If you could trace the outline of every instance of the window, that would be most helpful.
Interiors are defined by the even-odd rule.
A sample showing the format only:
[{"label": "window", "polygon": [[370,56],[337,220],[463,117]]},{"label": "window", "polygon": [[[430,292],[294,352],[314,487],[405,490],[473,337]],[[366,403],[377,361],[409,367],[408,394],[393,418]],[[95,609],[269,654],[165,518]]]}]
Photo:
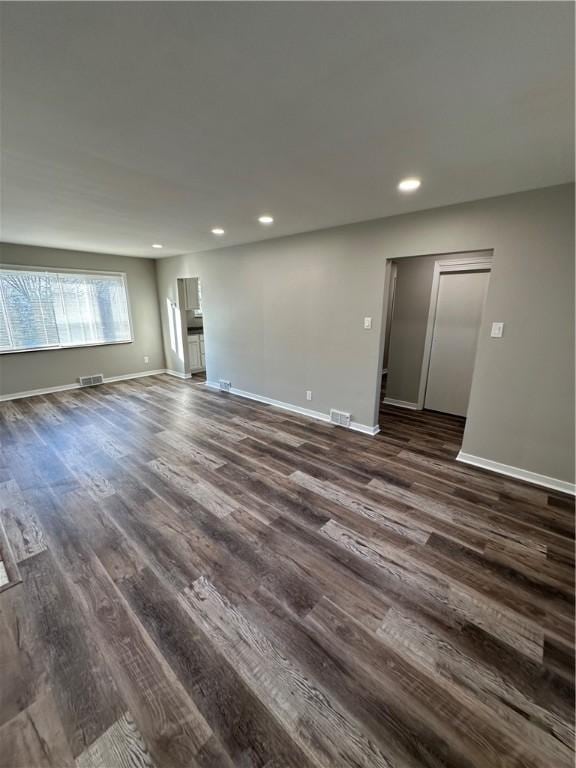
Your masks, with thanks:
[{"label": "window", "polygon": [[0,353],[42,349],[117,343],[132,341],[125,276],[120,274],[65,272],[0,268]]}]

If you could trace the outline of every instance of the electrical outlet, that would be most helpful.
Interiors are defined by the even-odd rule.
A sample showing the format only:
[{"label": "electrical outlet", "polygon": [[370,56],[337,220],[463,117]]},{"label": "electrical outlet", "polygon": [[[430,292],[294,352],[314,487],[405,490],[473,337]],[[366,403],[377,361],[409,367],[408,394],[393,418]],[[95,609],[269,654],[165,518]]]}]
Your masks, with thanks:
[{"label": "electrical outlet", "polygon": [[311,401],[312,399],[312,391],[308,390],[306,392],[306,397],[307,401]]},{"label": "electrical outlet", "polygon": [[368,330],[372,328],[372,318],[370,317],[365,317],[364,320],[364,329]]},{"label": "electrical outlet", "polygon": [[150,360],[149,356],[144,356],[144,363],[146,363],[146,364],[150,362]]}]

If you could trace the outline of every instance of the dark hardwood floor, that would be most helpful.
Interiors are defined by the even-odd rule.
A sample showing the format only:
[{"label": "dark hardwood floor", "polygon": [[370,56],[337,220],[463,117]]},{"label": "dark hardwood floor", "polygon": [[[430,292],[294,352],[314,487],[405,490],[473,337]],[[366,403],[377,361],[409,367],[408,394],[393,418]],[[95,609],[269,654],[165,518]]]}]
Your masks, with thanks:
[{"label": "dark hardwood floor", "polygon": [[5,535],[22,581],[0,593],[0,765],[6,768],[250,767],[274,768],[319,766],[509,768],[560,768],[574,765],[574,508],[571,499],[455,463],[464,422],[453,417],[383,408],[381,434],[374,439],[210,390],[199,384],[160,376],[4,403],[0,407],[0,507]]}]

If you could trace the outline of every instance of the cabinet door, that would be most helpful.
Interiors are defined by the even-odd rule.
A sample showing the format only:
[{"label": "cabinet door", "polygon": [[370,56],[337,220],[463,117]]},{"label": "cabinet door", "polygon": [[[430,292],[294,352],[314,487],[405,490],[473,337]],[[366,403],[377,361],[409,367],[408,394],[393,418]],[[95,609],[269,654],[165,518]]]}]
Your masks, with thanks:
[{"label": "cabinet door", "polygon": [[188,278],[184,280],[185,288],[185,309],[190,310],[199,309],[200,307],[198,284],[198,278]]},{"label": "cabinet door", "polygon": [[199,341],[195,340],[189,343],[189,354],[190,370],[196,370],[201,368],[202,364],[200,352],[200,347],[198,342]]},{"label": "cabinet door", "polygon": [[202,370],[206,370],[205,353],[204,335],[199,333],[199,345],[201,362],[201,366]]}]

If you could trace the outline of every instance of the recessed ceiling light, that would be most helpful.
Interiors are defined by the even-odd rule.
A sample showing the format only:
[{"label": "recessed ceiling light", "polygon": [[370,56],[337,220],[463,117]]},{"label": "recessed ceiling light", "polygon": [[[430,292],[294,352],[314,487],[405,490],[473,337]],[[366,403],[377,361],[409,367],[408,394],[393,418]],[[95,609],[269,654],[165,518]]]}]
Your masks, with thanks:
[{"label": "recessed ceiling light", "polygon": [[421,180],[417,178],[412,177],[401,180],[398,185],[398,189],[403,192],[411,192],[417,190],[421,185]]},{"label": "recessed ceiling light", "polygon": [[152,248],[157,249],[162,249],[164,245],[156,243],[154,244],[152,244]]},{"label": "recessed ceiling light", "polygon": [[225,230],[224,229],[219,227],[214,227],[216,228],[212,228],[211,232],[215,235],[220,236],[225,234]]},{"label": "recessed ceiling light", "polygon": [[269,225],[273,223],[274,221],[273,217],[269,215],[263,215],[258,218],[259,222],[264,225]]}]

